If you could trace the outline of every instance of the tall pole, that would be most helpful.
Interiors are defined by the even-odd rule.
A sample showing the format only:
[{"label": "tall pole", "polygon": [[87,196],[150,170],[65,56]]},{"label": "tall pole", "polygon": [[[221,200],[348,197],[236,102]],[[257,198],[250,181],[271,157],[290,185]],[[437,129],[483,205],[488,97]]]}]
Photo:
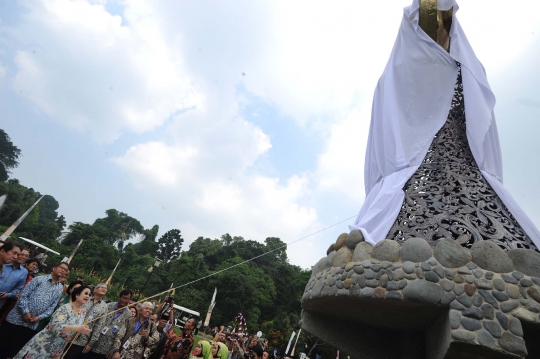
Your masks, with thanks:
[{"label": "tall pole", "polygon": [[91,270],[90,273],[91,274],[94,270],[97,264],[97,261],[95,261]]},{"label": "tall pole", "polygon": [[6,198],[6,195],[2,195],[1,197],[0,195],[0,211],[1,209],[2,208]]},{"label": "tall pole", "polygon": [[146,281],[141,290],[141,292],[142,294],[153,272],[155,266],[156,268],[160,266],[161,262],[160,260],[156,260],[153,266],[151,266],[148,270],[150,273]]},{"label": "tall pole", "polygon": [[313,346],[311,348],[307,355],[308,358],[311,354],[313,350],[318,344],[319,343],[319,339],[317,339]]},{"label": "tall pole", "polygon": [[81,239],[79,243],[77,245],[72,252],[70,256],[65,263],[70,264],[71,261],[81,245],[83,241],[83,239]]},{"label": "tall pole", "polygon": [[217,287],[216,287],[210,304],[205,320],[203,326],[206,327],[209,325],[211,315],[212,311],[215,306],[216,302],[215,302],[217,291]]},{"label": "tall pole", "polygon": [[297,343],[300,336],[301,332],[302,329],[300,329],[294,345],[291,352],[290,356],[293,357],[294,357],[294,354]]},{"label": "tall pole", "polygon": [[294,338],[296,334],[297,333],[293,331],[292,333],[289,341],[285,351],[285,354],[286,356],[289,351],[292,341]]},{"label": "tall pole", "polygon": [[150,273],[141,290],[141,292],[144,296],[144,293],[143,293],[146,286],[150,278],[153,273],[153,267],[150,267],[149,271]]},{"label": "tall pole", "polygon": [[121,260],[120,258],[119,261],[117,263],[110,276],[107,280],[106,283],[109,284],[112,280],[114,274]]},{"label": "tall pole", "polygon": [[17,227],[27,216],[35,207],[40,201],[44,196],[41,196],[27,211],[23,213],[23,215],[12,224],[0,237],[0,241],[4,241],[8,239],[11,234]]}]

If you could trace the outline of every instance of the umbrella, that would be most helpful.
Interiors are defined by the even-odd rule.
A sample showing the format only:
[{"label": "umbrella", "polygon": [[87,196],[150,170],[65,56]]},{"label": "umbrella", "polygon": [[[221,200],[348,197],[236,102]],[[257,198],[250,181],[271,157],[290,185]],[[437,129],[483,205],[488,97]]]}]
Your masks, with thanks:
[{"label": "umbrella", "polygon": [[41,244],[31,240],[23,237],[19,237],[19,238],[36,246],[46,250],[55,254],[59,255],[61,254]]}]

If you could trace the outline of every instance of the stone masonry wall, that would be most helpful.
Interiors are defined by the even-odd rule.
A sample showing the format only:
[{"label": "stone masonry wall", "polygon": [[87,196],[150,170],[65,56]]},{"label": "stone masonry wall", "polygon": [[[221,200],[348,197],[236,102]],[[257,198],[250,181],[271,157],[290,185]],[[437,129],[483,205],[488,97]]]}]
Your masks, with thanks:
[{"label": "stone masonry wall", "polygon": [[540,324],[540,253],[525,249],[517,249],[506,252],[491,242],[485,241],[475,243],[470,250],[449,239],[442,240],[433,248],[422,238],[411,238],[402,245],[392,240],[381,241],[374,247],[365,241],[360,231],[355,230],[348,234],[344,233],[330,247],[327,253],[313,268],[312,276],[307,285],[302,300],[304,304],[319,297],[336,296],[362,297],[391,301],[412,301],[433,305],[449,307],[449,317],[452,341],[464,342],[519,356],[527,355],[521,321]]}]

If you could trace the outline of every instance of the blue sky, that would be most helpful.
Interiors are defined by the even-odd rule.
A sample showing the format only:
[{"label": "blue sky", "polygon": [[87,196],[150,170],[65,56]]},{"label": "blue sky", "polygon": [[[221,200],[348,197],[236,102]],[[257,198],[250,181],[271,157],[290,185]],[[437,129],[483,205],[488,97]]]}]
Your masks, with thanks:
[{"label": "blue sky", "polygon": [[[139,219],[146,228],[158,223],[161,233],[172,228],[180,229],[188,244],[199,236],[218,237],[225,233],[261,241],[272,235],[289,242],[357,214],[364,198],[363,167],[373,91],[391,50],[407,0],[388,2],[343,1],[338,3],[315,1],[276,2],[164,1],[49,0],[0,3],[0,123],[23,152],[20,167],[13,172],[23,183],[60,200],[60,212],[70,221],[91,222],[113,207]],[[497,99],[496,114],[503,155],[505,184],[536,225],[540,227],[540,163],[536,157],[540,150],[540,103],[537,96],[540,89],[540,24],[536,19],[540,4],[525,0],[519,8],[509,8],[506,1],[461,1],[458,16],[468,38],[484,66]],[[307,268],[316,262],[340,233],[348,231],[345,223],[289,247],[290,262]]]}]

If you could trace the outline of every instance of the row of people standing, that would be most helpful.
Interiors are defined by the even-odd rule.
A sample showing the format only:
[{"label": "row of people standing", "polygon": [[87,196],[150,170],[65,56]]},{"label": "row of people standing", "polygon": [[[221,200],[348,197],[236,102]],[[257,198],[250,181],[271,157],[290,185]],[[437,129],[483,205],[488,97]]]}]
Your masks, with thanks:
[{"label": "row of people standing", "polygon": [[[121,291],[117,302],[107,304],[104,300],[108,288],[106,283],[100,283],[94,289],[87,286],[81,281],[74,281],[68,287],[66,295],[62,297],[63,284],[69,273],[68,263],[59,263],[53,266],[51,274],[34,278],[31,274],[35,271],[39,263],[33,259],[28,260],[29,253],[14,242],[7,242],[0,250],[0,303],[6,319],[0,327],[0,359],[40,359],[44,358],[85,359],[187,359],[191,357],[210,359],[228,359],[229,349],[222,340],[210,343],[201,340],[192,353],[194,340],[192,334],[198,323],[193,319],[188,320],[180,334],[175,334],[173,329],[174,315],[172,311],[166,311],[159,307],[153,321],[150,317],[153,309],[153,304],[147,301],[139,307],[129,307],[133,294],[128,290]],[[173,304],[172,298],[168,298],[168,304],[169,309]],[[39,322],[43,327],[39,328]]]},{"label": "row of people standing", "polygon": [[[48,275],[38,276],[30,280],[22,290],[19,295],[16,303],[7,315],[0,328],[0,359],[11,358],[15,356],[22,348],[37,332],[37,328],[39,321],[50,316],[55,309],[62,295],[63,285],[60,280],[66,273],[69,269],[67,263],[58,263],[52,267],[52,272]],[[0,285],[3,286],[10,284],[11,275],[10,278],[0,278]],[[11,263],[3,265],[4,269],[2,276],[5,274],[7,268]],[[13,244],[8,242],[0,250],[7,248]],[[20,253],[20,246],[18,246],[18,252]]]},{"label": "row of people standing", "polygon": [[[68,263],[59,263],[53,266],[51,274],[34,278],[27,273],[34,273],[33,261],[29,260],[25,269],[22,265],[28,257],[28,252],[15,242],[6,242],[0,249],[0,303],[6,318],[0,327],[0,359],[15,358],[35,359],[60,357],[71,358],[137,358],[140,345],[144,346],[148,355],[159,338],[155,324],[151,324],[139,333],[128,334],[133,326],[139,329],[136,321],[146,322],[153,306],[150,302],[144,304],[138,318],[132,318],[132,311],[127,307],[133,294],[128,290],[121,291],[118,302],[107,304],[103,299],[107,292],[107,285],[102,283],[93,288],[93,296],[90,288],[79,281],[72,282],[68,288],[68,294],[62,298],[63,284],[69,273]],[[37,327],[40,322],[46,324],[42,330]],[[6,300],[14,299],[8,308]],[[128,337],[132,339],[130,344],[124,337]]]}]

